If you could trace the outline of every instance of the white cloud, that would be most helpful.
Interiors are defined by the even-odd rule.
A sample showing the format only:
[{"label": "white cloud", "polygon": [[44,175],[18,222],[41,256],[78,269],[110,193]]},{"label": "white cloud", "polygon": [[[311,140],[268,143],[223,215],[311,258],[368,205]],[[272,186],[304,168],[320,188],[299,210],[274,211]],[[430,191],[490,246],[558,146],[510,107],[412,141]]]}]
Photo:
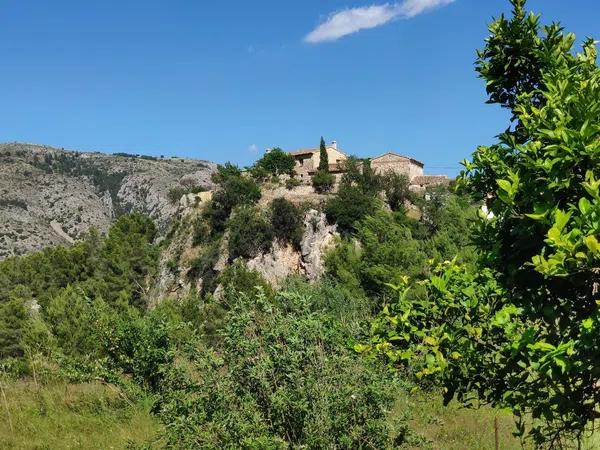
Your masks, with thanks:
[{"label": "white cloud", "polygon": [[436,7],[447,5],[456,0],[404,0],[400,2],[346,9],[330,15],[324,22],[319,25],[304,38],[305,42],[312,43],[317,43],[329,41],[334,41],[344,36],[355,33],[361,30],[373,28],[383,25],[397,18],[411,18]]},{"label": "white cloud", "polygon": [[258,146],[255,144],[251,144],[250,146],[249,144],[248,151],[251,153],[257,153],[258,151]]}]

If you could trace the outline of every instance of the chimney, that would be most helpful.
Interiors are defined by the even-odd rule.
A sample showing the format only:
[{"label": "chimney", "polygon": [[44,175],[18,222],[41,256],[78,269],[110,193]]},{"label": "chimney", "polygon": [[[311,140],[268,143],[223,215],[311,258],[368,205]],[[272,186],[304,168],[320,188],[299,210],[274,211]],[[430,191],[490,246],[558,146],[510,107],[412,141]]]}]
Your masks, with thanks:
[{"label": "chimney", "polygon": [[337,150],[337,141],[333,140],[331,143],[331,146],[332,148]]}]

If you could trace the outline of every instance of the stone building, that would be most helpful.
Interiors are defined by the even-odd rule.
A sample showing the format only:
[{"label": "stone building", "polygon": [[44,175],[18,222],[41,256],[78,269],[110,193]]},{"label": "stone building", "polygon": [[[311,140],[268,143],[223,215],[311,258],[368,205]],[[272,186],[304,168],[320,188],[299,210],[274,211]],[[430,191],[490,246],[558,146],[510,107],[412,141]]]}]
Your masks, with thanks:
[{"label": "stone building", "polygon": [[[290,152],[296,162],[295,171],[300,181],[304,183],[310,183],[312,175],[314,175],[318,169],[320,158],[320,147],[308,148]],[[334,141],[326,146],[329,164],[329,172],[333,174],[337,181],[343,173],[343,163],[348,157],[345,153],[338,149],[336,141]]]},{"label": "stone building", "polygon": [[[424,175],[424,164],[416,159],[393,152],[387,152],[370,160],[372,169],[378,174],[383,174],[390,171],[406,176],[409,180],[411,189],[415,191],[423,191],[432,186],[449,184],[448,176],[436,176]],[[297,150],[290,152],[296,161],[295,171],[299,180],[305,184],[310,184],[312,176],[317,172],[320,159],[320,147]],[[333,174],[338,182],[345,170],[344,163],[349,157],[338,148],[336,140],[326,146],[329,163],[329,172]]]},{"label": "stone building", "polygon": [[392,152],[388,152],[372,159],[371,160],[371,166],[375,173],[380,174],[390,171],[400,174],[406,175],[411,181],[415,178],[424,175],[424,164],[418,160]]}]

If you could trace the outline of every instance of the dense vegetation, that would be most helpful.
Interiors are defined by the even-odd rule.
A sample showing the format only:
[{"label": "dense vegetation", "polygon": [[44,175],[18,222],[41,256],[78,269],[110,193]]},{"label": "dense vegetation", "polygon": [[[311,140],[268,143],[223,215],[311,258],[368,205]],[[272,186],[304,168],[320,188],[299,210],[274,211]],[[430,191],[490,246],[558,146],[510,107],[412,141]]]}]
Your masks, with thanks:
[{"label": "dense vegetation", "polygon": [[460,189],[487,203],[489,212],[480,219],[475,241],[483,256],[482,267],[475,271],[454,262],[438,267],[426,282],[416,287],[424,293],[414,296],[407,278],[396,284],[397,300],[384,309],[374,324],[371,344],[359,350],[375,349],[397,367],[410,367],[419,378],[431,378],[445,386],[447,400],[455,397],[466,404],[473,399],[510,408],[518,419],[519,435],[530,438],[537,447],[558,448],[581,444],[586,433],[593,431],[598,412],[598,373],[599,343],[598,274],[600,211],[598,148],[600,132],[600,73],[595,42],[586,39],[581,53],[573,53],[574,34],[565,34],[557,23],[541,28],[538,15],[525,13],[523,0],[513,0],[513,18],[501,17],[492,24],[485,48],[479,52],[477,69],[486,83],[489,101],[512,111],[511,127],[499,135],[498,143],[477,149],[458,181]]},{"label": "dense vegetation", "polygon": [[[129,448],[342,449],[416,447],[427,444],[419,414],[438,406],[435,399],[441,391],[446,404],[490,405],[517,418],[516,434],[538,448],[579,447],[598,414],[599,290],[600,178],[597,154],[600,134],[600,78],[594,42],[587,40],[581,53],[572,53],[573,37],[555,24],[541,29],[538,16],[524,12],[524,0],[513,0],[513,17],[496,19],[476,66],[485,82],[490,101],[512,111],[511,123],[495,145],[478,148],[457,181],[457,193],[441,186],[418,195],[410,190],[406,178],[393,173],[375,174],[367,160],[349,159],[336,191],[330,194],[331,177],[323,138],[321,164],[313,182],[316,191],[329,194],[322,203],[308,206],[321,210],[340,233],[335,246],[325,257],[326,272],[316,284],[292,276],[276,288],[247,266],[245,261],[269,250],[275,242],[298,250],[305,230],[304,207],[278,197],[260,206],[262,184],[293,178],[293,158],[275,148],[246,173],[230,163],[218,167],[212,199],[192,220],[190,241],[195,255],[187,277],[200,281],[199,290],[180,300],[163,299],[150,309],[148,293],[158,269],[159,256],[181,224],[158,246],[153,222],[140,215],[121,216],[104,237],[94,232],[68,249],[60,247],[0,262],[0,387],[19,381],[35,385],[38,398],[62,385],[95,391],[111,385],[117,394],[108,410],[153,413],[141,429],[154,428],[156,436],[136,436]],[[410,422],[411,403],[425,397],[415,421]],[[463,435],[464,441],[479,449],[488,444]],[[5,399],[8,428],[13,432],[10,407]],[[228,256],[223,268],[215,268],[223,255]]]}]

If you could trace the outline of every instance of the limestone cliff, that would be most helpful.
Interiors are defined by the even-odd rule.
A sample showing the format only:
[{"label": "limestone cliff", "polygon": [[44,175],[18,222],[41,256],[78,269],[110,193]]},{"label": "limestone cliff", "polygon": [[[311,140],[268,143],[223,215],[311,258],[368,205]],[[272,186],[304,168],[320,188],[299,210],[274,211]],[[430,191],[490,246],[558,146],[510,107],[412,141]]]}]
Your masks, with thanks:
[{"label": "limestone cliff", "polygon": [[179,206],[169,200],[169,191],[174,188],[193,185],[211,186],[210,176],[216,166],[206,161],[172,158],[135,157],[131,155],[111,155],[100,153],[87,153],[66,151],[46,146],[13,143],[0,145],[0,258],[28,253],[49,245],[68,244],[80,238],[92,227],[102,231],[107,230],[111,222],[121,213],[138,212],[146,214],[154,220],[161,232],[166,231]]},{"label": "limestone cliff", "polygon": [[[189,195],[181,199],[178,220],[164,245],[159,265],[159,273],[150,296],[150,305],[165,298],[183,298],[191,294],[197,294],[207,281],[196,275],[194,266],[198,264],[198,257],[202,252],[206,253],[206,248],[194,245],[195,224],[209,198],[205,194]],[[324,271],[323,258],[328,249],[332,248],[337,234],[336,227],[328,224],[324,214],[316,210],[312,209],[307,211],[304,217],[304,232],[299,249],[274,241],[269,251],[246,261],[247,267],[258,272],[273,286],[277,286],[290,275],[301,275],[312,281],[317,281]],[[215,278],[232,262],[228,256],[227,232],[216,249],[209,273]]]}]

